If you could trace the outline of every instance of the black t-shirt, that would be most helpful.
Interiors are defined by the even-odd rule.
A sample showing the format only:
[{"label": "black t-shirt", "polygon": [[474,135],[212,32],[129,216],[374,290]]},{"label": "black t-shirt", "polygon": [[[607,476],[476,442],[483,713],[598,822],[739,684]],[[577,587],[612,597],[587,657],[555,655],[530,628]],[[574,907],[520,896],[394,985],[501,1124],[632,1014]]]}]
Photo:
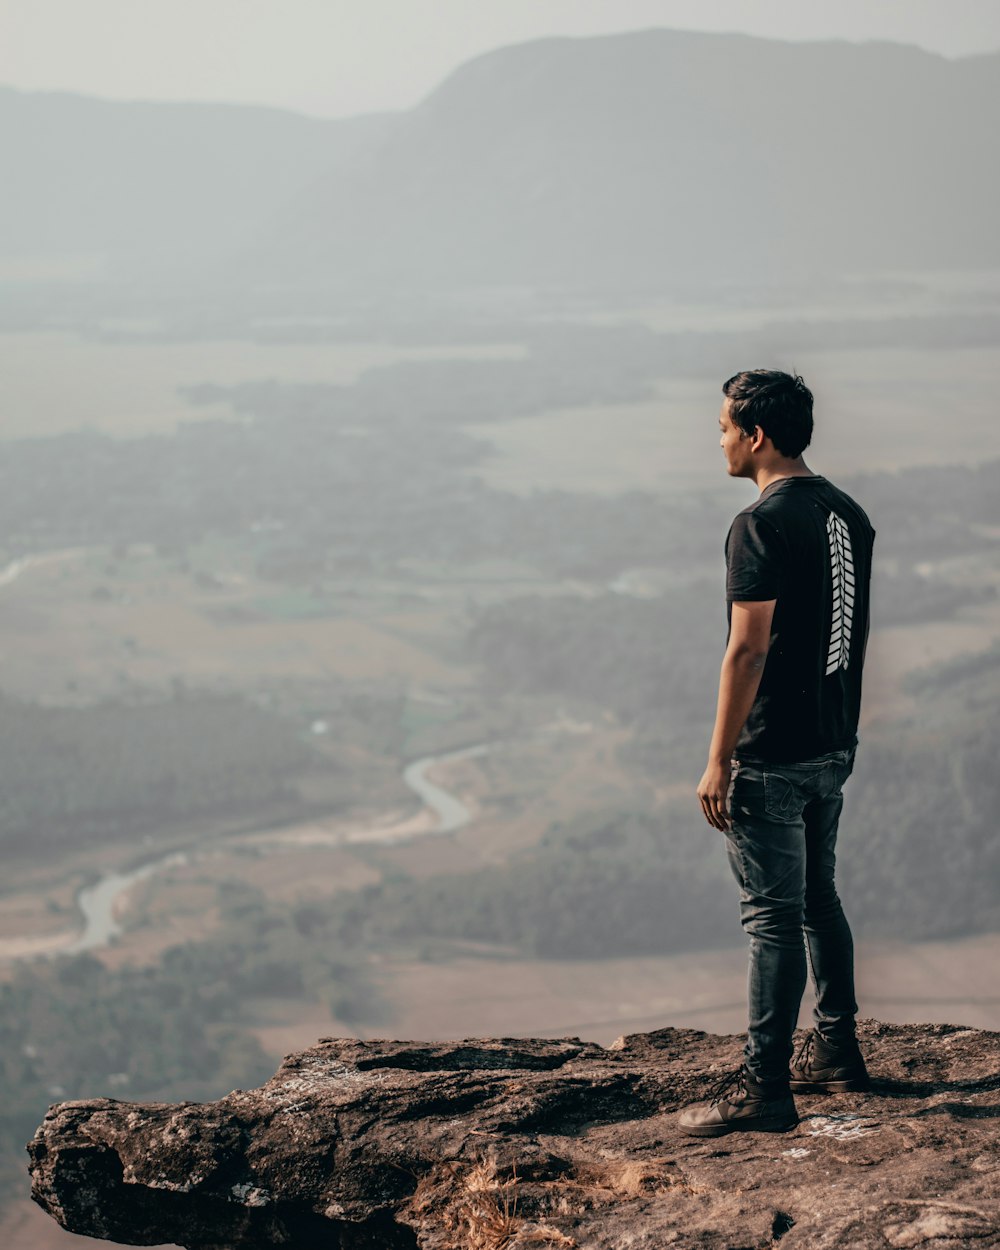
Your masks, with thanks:
[{"label": "black t-shirt", "polygon": [[769,650],[759,690],[735,749],[737,758],[789,763],[813,758],[855,745],[860,707],[862,670],[869,627],[869,585],[875,532],[860,505],[821,476],[781,478],[764,489],[758,499],[735,517],[726,540],[728,615],[733,601],[776,600]]}]

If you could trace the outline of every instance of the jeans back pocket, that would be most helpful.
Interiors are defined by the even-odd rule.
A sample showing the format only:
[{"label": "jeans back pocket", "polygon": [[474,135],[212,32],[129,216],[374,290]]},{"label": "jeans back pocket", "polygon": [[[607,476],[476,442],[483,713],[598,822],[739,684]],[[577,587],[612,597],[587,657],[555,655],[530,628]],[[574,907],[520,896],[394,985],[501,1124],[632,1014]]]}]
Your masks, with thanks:
[{"label": "jeans back pocket", "polygon": [[799,790],[787,777],[779,773],[764,771],[763,775],[764,785],[764,807],[767,814],[777,821],[790,821],[796,819],[801,813],[804,803],[804,799]]}]

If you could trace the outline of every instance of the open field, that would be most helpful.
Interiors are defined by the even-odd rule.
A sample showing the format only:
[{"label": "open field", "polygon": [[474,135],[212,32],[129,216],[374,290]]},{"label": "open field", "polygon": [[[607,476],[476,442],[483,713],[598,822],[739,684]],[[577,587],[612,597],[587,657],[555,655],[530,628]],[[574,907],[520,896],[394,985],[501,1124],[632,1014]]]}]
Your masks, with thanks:
[{"label": "open field", "polygon": [[[219,550],[195,557],[208,565],[185,572],[145,548],[115,559],[106,548],[50,553],[24,565],[16,578],[1,586],[0,658],[8,658],[3,688],[12,695],[40,702],[86,701],[114,695],[135,684],[148,689],[167,689],[174,679],[250,690],[271,678],[383,678],[445,685],[467,681],[467,673],[428,649],[429,640],[447,635],[447,605],[432,604],[397,614],[405,595],[368,607],[345,587],[342,597],[334,590],[329,603],[316,602],[316,615],[303,615],[299,601],[281,593],[273,583],[256,579],[245,558]],[[388,616],[385,625],[375,618],[381,609]]]},{"label": "open field", "polygon": [[[377,966],[376,980],[395,1010],[388,1034],[401,1038],[459,1038],[473,1036],[576,1036],[608,1046],[620,1034],[669,1027],[698,1028],[723,1034],[745,1031],[746,951],[744,947],[672,956],[585,961],[527,961],[514,958],[459,957],[443,963],[389,960]],[[993,973],[1000,954],[1000,935],[988,935],[947,943],[859,943],[857,958],[859,1015],[891,1021],[939,1021],[1000,1030],[1000,998]],[[302,1032],[264,1033],[272,1043],[280,1040],[287,1051],[304,1044],[316,1022],[303,1020]],[[799,1023],[806,1027],[809,1015],[808,993]],[[386,1036],[386,1025],[367,1035]],[[353,1026],[350,1035],[366,1035]]]}]

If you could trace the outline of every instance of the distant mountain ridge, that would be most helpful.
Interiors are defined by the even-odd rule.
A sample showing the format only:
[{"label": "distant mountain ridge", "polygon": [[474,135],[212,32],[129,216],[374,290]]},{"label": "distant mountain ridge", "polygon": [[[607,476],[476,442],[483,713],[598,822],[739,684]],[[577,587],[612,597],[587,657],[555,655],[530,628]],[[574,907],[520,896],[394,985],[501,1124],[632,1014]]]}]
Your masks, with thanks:
[{"label": "distant mountain ridge", "polygon": [[[955,268],[1000,264],[1000,181],[995,154],[1000,105],[1000,54],[951,61],[912,47],[883,43],[785,43],[746,36],[653,30],[614,36],[545,39],[500,49],[465,63],[415,109],[386,118],[333,123],[273,118],[235,158],[203,137],[196,174],[215,173],[219,199],[203,206],[215,231],[227,216],[217,207],[256,193],[246,156],[251,149],[269,196],[244,212],[217,251],[227,280],[296,286],[462,288],[485,285],[664,288],[675,282],[749,280],[826,272]],[[160,179],[182,188],[193,175],[174,147]],[[125,235],[139,251],[143,232],[135,221]],[[133,138],[144,133],[141,114],[130,111]],[[218,171],[234,160],[239,177],[221,178]],[[124,111],[168,106],[113,106]]]},{"label": "distant mountain ridge", "polygon": [[652,32],[585,40],[551,39],[501,50],[464,65],[419,107],[403,117],[372,160],[329,196],[305,202],[281,263],[377,280],[470,285],[482,283],[659,286],[676,280],[779,277],[811,270],[925,268],[973,265],[1000,257],[996,228],[1000,190],[993,153],[1000,102],[1000,56],[959,63],[895,45],[785,44],[745,37]]}]

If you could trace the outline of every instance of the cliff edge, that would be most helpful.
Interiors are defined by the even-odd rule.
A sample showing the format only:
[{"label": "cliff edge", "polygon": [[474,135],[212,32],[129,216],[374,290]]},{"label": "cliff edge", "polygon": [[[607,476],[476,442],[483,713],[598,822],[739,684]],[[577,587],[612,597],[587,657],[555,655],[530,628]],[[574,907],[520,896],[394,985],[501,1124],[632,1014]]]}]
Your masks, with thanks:
[{"label": "cliff edge", "polygon": [[608,1048],[576,1039],[494,1038],[441,1042],[328,1039],[286,1059],[265,1086],[205,1104],[138,1104],[102,1099],[54,1105],[29,1145],[34,1200],[72,1232],[132,1244],[172,1243],[195,1250],[397,1250],[515,1250],[529,1246],[648,1250],[671,1246],[707,1250],[925,1248],[951,1250],[1000,1246],[1000,1034],[946,1025],[903,1026],[864,1021],[858,1031],[874,1083],[872,1094],[799,1095],[800,1126],[785,1134],[736,1133],[713,1140],[680,1135],[672,1115],[740,1062],[742,1039],[674,1029],[622,1036]]}]

